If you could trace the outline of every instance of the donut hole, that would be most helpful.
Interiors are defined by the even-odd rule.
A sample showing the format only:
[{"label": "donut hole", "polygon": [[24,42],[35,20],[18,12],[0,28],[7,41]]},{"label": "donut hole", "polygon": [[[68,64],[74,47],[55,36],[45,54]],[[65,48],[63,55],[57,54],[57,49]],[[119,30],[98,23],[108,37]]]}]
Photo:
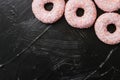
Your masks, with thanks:
[{"label": "donut hole", "polygon": [[114,33],[116,31],[116,27],[115,24],[110,24],[107,26],[107,30],[111,33]]},{"label": "donut hole", "polygon": [[80,8],[78,8],[76,12],[76,14],[79,18],[80,17],[84,15],[84,9]]},{"label": "donut hole", "polygon": [[65,2],[68,2],[68,0],[65,0]]},{"label": "donut hole", "polygon": [[46,3],[44,6],[45,10],[50,11],[53,9],[53,3],[49,2],[50,3]]}]

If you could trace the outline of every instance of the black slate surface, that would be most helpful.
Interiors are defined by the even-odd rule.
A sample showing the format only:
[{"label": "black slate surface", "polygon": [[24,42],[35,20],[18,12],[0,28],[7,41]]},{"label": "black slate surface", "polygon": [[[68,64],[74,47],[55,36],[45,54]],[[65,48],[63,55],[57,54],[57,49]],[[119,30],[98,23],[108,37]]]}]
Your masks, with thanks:
[{"label": "black slate surface", "polygon": [[[53,24],[45,24],[37,20],[34,16],[32,12],[31,7],[32,0],[0,0],[0,67],[0,80],[119,80],[120,78],[120,62],[119,64],[120,56],[120,48],[119,44],[113,46],[107,45],[103,43],[99,40],[95,34],[94,29],[94,24],[91,28],[87,29],[77,29],[73,28],[69,25],[68,24],[63,16],[60,20]],[[98,12],[98,16],[104,13],[103,11],[97,8]],[[120,10],[116,12],[120,13]]]}]

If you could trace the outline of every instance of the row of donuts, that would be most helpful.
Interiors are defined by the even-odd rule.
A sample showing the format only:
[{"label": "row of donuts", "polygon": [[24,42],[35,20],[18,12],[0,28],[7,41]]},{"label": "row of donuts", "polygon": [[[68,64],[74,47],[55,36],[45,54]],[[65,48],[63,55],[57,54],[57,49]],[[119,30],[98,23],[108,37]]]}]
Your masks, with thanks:
[{"label": "row of donuts", "polygon": [[[44,23],[48,23],[51,24],[55,22],[61,18],[63,15],[65,10],[65,17],[67,21],[72,27],[81,28],[87,28],[91,26],[94,22],[96,18],[97,15],[96,8],[92,0],[69,0],[66,4],[65,6],[65,1],[63,0],[33,0],[32,6],[32,10],[34,14],[37,19]],[[80,17],[79,18],[76,14],[76,10],[79,8],[83,8],[84,10],[84,15]],[[53,3],[53,9],[50,11],[46,10],[44,6],[46,6],[44,5],[48,3]]]},{"label": "row of donuts", "polygon": [[[92,26],[95,21],[95,29],[96,34],[100,40],[107,44],[113,45],[114,44],[118,44],[120,41],[119,35],[120,31],[119,26],[120,28],[120,15],[116,13],[113,13],[113,11],[115,11],[119,9],[120,7],[120,0],[94,0],[97,6],[104,11],[108,13],[106,13],[101,15],[97,20],[96,19],[97,15],[97,11],[94,2],[91,0],[69,0],[65,5],[65,1],[63,0],[34,0],[32,4],[32,10],[36,18],[44,23],[48,23],[51,24],[55,22],[62,17],[63,13],[64,14],[67,21],[72,27],[83,29],[84,28],[88,28]],[[114,33],[110,33],[107,29],[107,26],[110,24],[115,24],[116,28],[116,31]],[[48,3],[53,3],[53,7],[51,11],[46,10],[44,6]],[[78,8],[82,8],[84,10],[84,14],[81,16],[77,16],[76,12]],[[65,14],[64,12],[65,10]]]}]

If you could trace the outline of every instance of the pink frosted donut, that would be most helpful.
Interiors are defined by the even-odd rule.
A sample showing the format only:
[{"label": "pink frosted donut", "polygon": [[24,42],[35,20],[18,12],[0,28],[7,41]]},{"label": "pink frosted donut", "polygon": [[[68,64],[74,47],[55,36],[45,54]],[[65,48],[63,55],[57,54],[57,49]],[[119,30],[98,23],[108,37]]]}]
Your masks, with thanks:
[{"label": "pink frosted donut", "polygon": [[95,0],[95,2],[99,8],[105,11],[110,12],[118,10],[120,7],[120,0]]},{"label": "pink frosted donut", "polygon": [[[64,12],[65,5],[65,1],[63,0],[33,0],[32,5],[32,10],[36,18],[44,23],[53,23],[57,21],[57,20],[61,18]],[[50,11],[49,11],[44,8],[45,4],[47,4],[48,3],[53,3],[53,9]]]},{"label": "pink frosted donut", "polygon": [[[96,8],[92,0],[69,0],[66,5],[65,10],[65,17],[67,21],[72,27],[79,28],[87,28],[92,26],[96,18],[97,14]],[[84,12],[83,16],[77,16],[76,12],[78,9],[79,8],[80,8],[84,10]]]},{"label": "pink frosted donut", "polygon": [[[116,13],[106,13],[102,15],[101,15],[97,20],[95,24],[95,30],[96,34],[100,40],[107,44],[111,44],[111,45],[120,43],[120,15]],[[107,30],[107,26],[111,24],[114,24],[116,28],[116,30],[112,33],[111,33]]]}]

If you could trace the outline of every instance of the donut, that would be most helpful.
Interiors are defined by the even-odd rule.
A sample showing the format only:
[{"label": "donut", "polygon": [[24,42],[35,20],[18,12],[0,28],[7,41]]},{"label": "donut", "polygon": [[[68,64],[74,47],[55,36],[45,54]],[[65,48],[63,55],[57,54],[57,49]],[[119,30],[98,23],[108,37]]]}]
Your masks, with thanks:
[{"label": "donut", "polygon": [[[61,18],[64,12],[65,5],[65,1],[63,0],[33,0],[32,5],[32,10],[36,18],[41,21],[41,22],[50,24],[55,22]],[[46,6],[44,5],[48,3],[52,3],[53,5],[53,7],[51,11],[46,10],[44,6]]]},{"label": "donut", "polygon": [[103,11],[110,12],[118,10],[120,7],[120,0],[95,0],[95,2],[99,8],[103,10]]},{"label": "donut", "polygon": [[[66,3],[65,12],[65,16],[66,20],[69,24],[70,25],[73,27],[82,29],[83,28],[88,28],[92,26],[95,21],[97,14],[96,8],[95,5],[92,0],[70,0]],[[77,16],[76,11],[80,8],[84,10],[84,12],[82,16]]]},{"label": "donut", "polygon": [[[120,43],[120,15],[117,13],[105,13],[103,14],[96,20],[95,25],[95,32],[98,38],[105,43],[108,44],[112,45]],[[114,24],[116,28],[116,30],[112,33],[109,32],[107,28],[109,24],[110,25],[111,24]]]}]

